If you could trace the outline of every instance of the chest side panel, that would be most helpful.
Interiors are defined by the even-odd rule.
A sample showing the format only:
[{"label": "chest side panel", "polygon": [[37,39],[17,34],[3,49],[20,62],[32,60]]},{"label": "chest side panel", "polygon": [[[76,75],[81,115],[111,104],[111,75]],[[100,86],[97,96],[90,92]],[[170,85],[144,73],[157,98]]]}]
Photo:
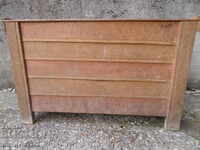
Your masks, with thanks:
[{"label": "chest side panel", "polygon": [[170,98],[170,92],[174,67],[176,44],[179,28],[179,22],[97,22],[93,21],[89,22],[75,22],[47,22],[21,23],[22,39],[27,70],[32,106],[34,111],[56,111],[69,112],[92,113],[127,114],[165,116],[167,111],[167,105]]}]

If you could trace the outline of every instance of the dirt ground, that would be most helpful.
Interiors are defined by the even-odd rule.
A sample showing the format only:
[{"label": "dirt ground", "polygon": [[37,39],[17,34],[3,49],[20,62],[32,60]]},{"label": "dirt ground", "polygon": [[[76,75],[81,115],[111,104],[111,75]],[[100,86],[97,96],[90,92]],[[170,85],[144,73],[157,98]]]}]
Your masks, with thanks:
[{"label": "dirt ground", "polygon": [[200,94],[195,91],[186,92],[186,104],[185,111],[182,123],[182,129],[179,131],[168,131],[163,128],[164,119],[157,117],[144,117],[112,115],[99,115],[55,113],[37,113],[36,118],[37,122],[33,125],[25,125],[21,123],[19,113],[15,91],[11,89],[7,89],[0,91],[0,149],[17,149],[21,150],[26,149],[47,150],[61,150],[59,149],[68,150],[200,150]]}]

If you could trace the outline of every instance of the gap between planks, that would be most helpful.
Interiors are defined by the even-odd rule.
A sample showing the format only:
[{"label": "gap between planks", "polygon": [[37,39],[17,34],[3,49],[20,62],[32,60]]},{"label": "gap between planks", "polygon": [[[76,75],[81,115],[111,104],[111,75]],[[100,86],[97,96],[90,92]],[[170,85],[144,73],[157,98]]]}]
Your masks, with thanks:
[{"label": "gap between planks", "polygon": [[92,97],[96,98],[94,97],[109,98],[118,98],[116,99],[124,98],[139,99],[147,99],[162,100],[167,100],[170,98],[166,97],[162,97],[154,96],[155,97],[151,96],[141,96],[127,97],[111,96],[103,96],[99,95],[95,96],[91,95],[82,95],[80,96],[74,95],[60,94],[62,93],[57,94],[49,93],[30,93],[30,96],[51,96],[66,97],[91,97],[92,99]]},{"label": "gap between planks", "polygon": [[173,61],[166,61],[150,60],[130,60],[114,59],[110,60],[112,59],[73,59],[57,58],[25,58],[25,60],[30,61],[78,61],[85,62],[83,61],[88,62],[106,62],[121,63],[146,63],[155,64],[153,63],[158,64],[173,64]]},{"label": "gap between planks", "polygon": [[73,43],[91,43],[108,44],[127,44],[144,45],[159,45],[174,46],[176,45],[176,41],[169,42],[153,41],[136,41],[120,40],[109,40],[111,41],[107,40],[83,40],[75,39],[71,40],[65,39],[23,39],[23,42],[56,42]]},{"label": "gap between planks", "polygon": [[167,80],[151,79],[119,79],[109,78],[111,79],[107,78],[99,78],[89,77],[91,78],[83,77],[75,77],[59,76],[39,76],[29,75],[28,78],[33,79],[63,79],[78,80],[86,80],[101,81],[108,81],[113,82],[117,81],[132,82],[153,82],[166,83],[167,81]]}]

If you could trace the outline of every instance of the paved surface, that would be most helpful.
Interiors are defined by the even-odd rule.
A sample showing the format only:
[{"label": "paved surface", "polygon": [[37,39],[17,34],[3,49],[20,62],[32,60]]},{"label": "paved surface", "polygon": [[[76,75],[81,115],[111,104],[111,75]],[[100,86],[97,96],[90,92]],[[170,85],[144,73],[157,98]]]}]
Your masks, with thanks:
[{"label": "paved surface", "polygon": [[[55,150],[59,149],[72,150],[200,150],[200,136],[198,137],[200,133],[197,129],[199,124],[195,124],[195,129],[191,128],[193,125],[193,121],[198,122],[198,114],[196,117],[193,113],[198,111],[198,108],[193,109],[194,107],[190,101],[192,96],[193,102],[196,96],[195,106],[197,106],[197,101],[200,101],[200,96],[189,93],[186,95],[188,105],[183,122],[183,129],[177,132],[167,131],[162,128],[164,119],[163,118],[149,117],[122,116],[116,115],[89,115],[57,113],[40,113],[36,114],[37,122],[33,125],[23,125],[20,121],[19,111],[16,102],[16,94],[7,90],[0,91],[0,149],[17,149],[21,150],[26,149],[51,149]],[[187,112],[192,110],[195,112]],[[195,131],[195,136],[193,133]]]}]

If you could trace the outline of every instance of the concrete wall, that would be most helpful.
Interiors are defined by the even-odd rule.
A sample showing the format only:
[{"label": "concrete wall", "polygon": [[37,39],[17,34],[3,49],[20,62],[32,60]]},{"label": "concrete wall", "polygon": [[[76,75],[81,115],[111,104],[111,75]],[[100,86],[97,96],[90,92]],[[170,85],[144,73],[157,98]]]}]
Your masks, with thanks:
[{"label": "concrete wall", "polygon": [[[200,0],[0,0],[0,19],[9,18],[13,19],[18,18],[18,19],[27,18],[29,19],[34,18],[41,18],[45,19],[56,18],[136,18],[145,19],[149,18],[153,19],[158,18],[189,18],[195,16],[200,16]],[[11,76],[10,61],[10,57],[5,38],[3,26],[1,23],[0,28],[0,88],[4,88],[8,87],[13,86],[13,82]],[[189,86],[192,88],[196,87],[200,88],[200,32],[196,39],[192,62],[191,72],[189,76]]]}]

